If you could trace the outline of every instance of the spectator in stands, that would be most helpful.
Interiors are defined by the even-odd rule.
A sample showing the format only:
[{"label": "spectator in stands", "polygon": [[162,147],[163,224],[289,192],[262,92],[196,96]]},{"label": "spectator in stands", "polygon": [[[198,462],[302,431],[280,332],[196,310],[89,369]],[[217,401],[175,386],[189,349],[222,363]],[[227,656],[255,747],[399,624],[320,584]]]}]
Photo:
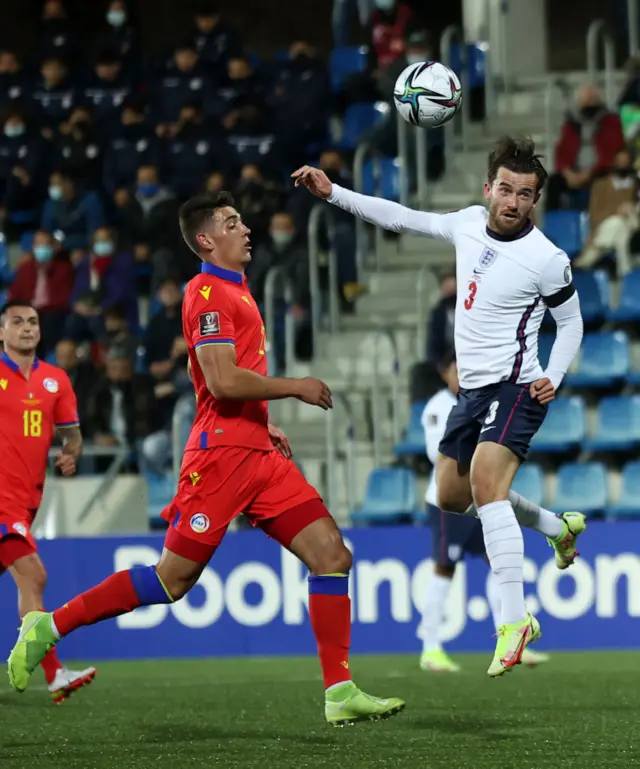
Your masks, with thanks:
[{"label": "spectator in stands", "polygon": [[55,346],[55,364],[64,370],[69,377],[77,400],[79,417],[82,429],[87,426],[91,395],[95,385],[96,372],[90,360],[80,358],[78,352],[78,346],[74,339],[67,338],[61,338]]},{"label": "spectator in stands", "polygon": [[58,125],[64,121],[68,112],[74,105],[77,99],[77,94],[74,82],[70,76],[68,67],[62,58],[55,56],[48,56],[43,60],[40,70],[41,77],[34,90],[31,97],[35,103],[35,116],[39,121],[47,138],[51,138]]},{"label": "spectator in stands", "polygon": [[115,346],[108,352],[104,373],[93,392],[89,412],[87,433],[96,445],[107,447],[120,447],[134,450],[141,440],[152,432],[158,421],[154,416],[154,403],[152,385],[148,377],[134,373],[132,361],[128,351]]},{"label": "spectator in stands", "polygon": [[183,43],[175,48],[170,68],[157,80],[153,87],[153,111],[156,123],[175,122],[178,118],[180,109],[184,104],[196,101],[202,102],[208,95],[214,93],[213,85],[210,77],[200,62],[198,54],[191,43]]},{"label": "spectator in stands", "polygon": [[221,191],[227,189],[227,183],[225,175],[220,171],[215,171],[207,177],[204,187],[204,191],[210,193],[216,193]]},{"label": "spectator in stands", "polygon": [[19,264],[12,284],[9,290],[9,300],[22,300],[27,302],[40,312],[41,332],[40,355],[45,356],[52,351],[61,336],[64,323],[70,309],[70,302],[74,279],[73,268],[66,254],[62,252],[59,243],[55,241],[50,232],[39,230],[34,237],[31,254]]},{"label": "spectator in stands", "polygon": [[101,350],[101,363],[105,359],[110,349],[115,347],[125,352],[132,362],[136,359],[139,346],[139,340],[134,327],[130,322],[127,316],[127,309],[124,303],[118,302],[104,309],[104,328],[98,340]]},{"label": "spectator in stands", "polygon": [[5,49],[0,49],[0,108],[4,108],[24,101],[26,89],[26,77],[19,59],[17,55],[12,51]]},{"label": "spectator in stands", "polygon": [[289,167],[289,155],[283,156],[283,151],[286,147],[273,132],[268,115],[265,109],[255,104],[247,104],[234,110],[223,118],[222,123],[228,132],[227,140],[233,151],[232,162],[239,166],[248,165],[256,165],[266,174],[272,176],[280,175]]},{"label": "spectator in stands", "polygon": [[119,114],[125,99],[131,93],[131,79],[124,69],[122,61],[114,51],[107,49],[98,53],[93,71],[83,91],[84,100],[93,107],[96,123],[100,128],[101,135],[110,136],[116,127]]},{"label": "spectator in stands", "polygon": [[122,62],[124,70],[127,76],[134,77],[138,70],[138,42],[136,29],[132,22],[127,4],[124,0],[111,0],[108,4],[105,19],[106,24],[100,35],[96,46],[97,50],[112,50]]},{"label": "spectator in stands", "polygon": [[631,270],[630,238],[638,226],[638,214],[636,201],[638,197],[638,177],[633,165],[633,160],[629,151],[623,150],[616,154],[611,171],[607,176],[597,179],[593,184],[589,206],[590,224],[590,237],[580,257],[573,263],[576,268],[588,268],[593,266],[606,254],[611,252],[615,254],[617,273],[620,277]]},{"label": "spectator in stands", "polygon": [[171,187],[180,199],[186,199],[200,189],[208,173],[214,169],[224,167],[230,169],[228,149],[221,138],[220,133],[205,120],[200,107],[196,104],[188,104],[181,107],[178,122],[160,127],[164,140],[162,147],[162,166],[166,177]]},{"label": "spectator in stands", "polygon": [[95,192],[82,192],[78,190],[75,181],[67,172],[56,171],[50,175],[49,186],[49,198],[45,204],[42,216],[42,228],[52,233],[61,240],[65,249],[70,253],[77,249],[85,249],[89,247],[94,231],[103,224],[104,218],[101,200]]},{"label": "spectator in stands", "polygon": [[254,249],[267,239],[271,218],[275,212],[282,209],[286,198],[284,188],[266,177],[258,166],[253,164],[249,164],[242,167],[240,174],[240,179],[234,191],[234,195],[238,208],[242,213],[244,223],[252,232],[251,238]]},{"label": "spectator in stands", "polygon": [[446,358],[454,349],[454,328],[457,284],[455,274],[444,274],[440,280],[440,299],[431,311],[428,323],[427,346],[427,360],[436,370],[442,360]]},{"label": "spectator in stands", "polygon": [[69,114],[68,119],[59,126],[59,131],[53,142],[53,165],[73,178],[81,189],[99,189],[101,179],[103,162],[102,150],[99,138],[96,134],[94,118],[90,109],[85,106],[76,106]]},{"label": "spectator in stands", "polygon": [[68,20],[66,11],[62,0],[45,0],[43,8],[39,39],[36,49],[38,53],[47,56],[53,56],[69,62],[73,61],[78,48],[76,37]]},{"label": "spectator in stands", "polygon": [[8,110],[0,143],[0,219],[17,212],[36,208],[41,186],[41,170],[45,153],[44,143],[37,130],[27,118],[22,109],[13,105]]},{"label": "spectator in stands", "polygon": [[149,165],[157,166],[160,159],[160,149],[159,142],[147,118],[144,103],[138,95],[130,95],[124,102],[116,135],[106,145],[103,182],[108,193],[113,197],[119,190],[121,199],[126,188],[134,185],[138,168]]},{"label": "spectator in stands", "polygon": [[[600,176],[607,173],[617,152],[625,146],[619,117],[607,109],[594,85],[589,85],[582,88],[578,95],[578,112],[569,114],[562,127],[560,139],[556,146],[556,173],[550,176],[547,187],[547,209],[584,207],[588,198],[588,192],[593,181]],[[582,191],[582,195],[576,194]]]},{"label": "spectator in stands", "polygon": [[215,0],[203,0],[197,7],[195,15],[195,27],[193,41],[195,48],[204,64],[215,77],[221,74],[228,58],[241,53],[241,46],[235,30],[224,21]]},{"label": "spectator in stands", "polygon": [[209,116],[216,119],[220,119],[237,108],[251,104],[260,108],[264,107],[264,94],[261,84],[248,59],[243,56],[235,56],[227,61],[226,68],[226,76],[221,78],[217,87],[210,93],[206,95],[205,109]]}]

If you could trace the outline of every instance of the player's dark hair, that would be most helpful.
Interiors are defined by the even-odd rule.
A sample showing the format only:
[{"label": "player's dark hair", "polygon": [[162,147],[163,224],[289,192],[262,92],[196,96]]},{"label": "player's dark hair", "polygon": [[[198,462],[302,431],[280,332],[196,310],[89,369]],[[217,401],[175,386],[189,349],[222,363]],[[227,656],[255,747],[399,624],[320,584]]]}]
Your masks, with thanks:
[{"label": "player's dark hair", "polygon": [[225,191],[220,191],[216,193],[205,193],[194,196],[183,204],[179,211],[179,223],[182,235],[189,248],[198,256],[200,251],[196,236],[212,218],[216,210],[222,208],[234,205],[234,200],[231,194]]},{"label": "player's dark hair", "polygon": [[531,138],[525,136],[517,138],[506,136],[498,141],[488,156],[488,180],[491,185],[494,181],[501,167],[518,174],[536,174],[537,178],[536,192],[541,191],[549,175],[541,163],[545,156],[535,153],[535,144]]},{"label": "player's dark hair", "polygon": [[13,308],[21,308],[26,307],[36,311],[37,311],[33,304],[28,300],[13,299],[6,302],[0,309],[0,325],[4,325],[5,318],[7,311]]}]

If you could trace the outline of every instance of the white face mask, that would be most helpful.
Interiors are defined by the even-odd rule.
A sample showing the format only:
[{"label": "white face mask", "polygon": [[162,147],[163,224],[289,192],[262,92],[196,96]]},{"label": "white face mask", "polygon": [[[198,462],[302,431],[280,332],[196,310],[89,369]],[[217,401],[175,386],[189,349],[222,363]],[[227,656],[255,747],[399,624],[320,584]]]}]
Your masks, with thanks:
[{"label": "white face mask", "polygon": [[126,21],[126,13],[121,10],[112,10],[107,13],[106,19],[108,23],[113,26],[116,27],[122,26]]},{"label": "white face mask", "polygon": [[375,5],[378,10],[384,11],[388,11],[392,10],[395,6],[396,0],[375,0]]},{"label": "white face mask", "polygon": [[287,231],[280,231],[276,230],[271,233],[272,238],[274,245],[278,248],[284,248],[290,244],[295,234]]},{"label": "white face mask", "polygon": [[411,53],[406,55],[407,61],[409,65],[420,63],[428,60],[426,56],[419,54]]}]

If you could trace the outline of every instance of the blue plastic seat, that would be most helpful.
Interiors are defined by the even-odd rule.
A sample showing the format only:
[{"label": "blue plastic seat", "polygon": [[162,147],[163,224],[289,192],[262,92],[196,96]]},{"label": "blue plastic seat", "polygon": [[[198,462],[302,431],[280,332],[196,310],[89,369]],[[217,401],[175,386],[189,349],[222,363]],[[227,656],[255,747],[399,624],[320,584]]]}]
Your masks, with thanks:
[{"label": "blue plastic seat", "polygon": [[566,252],[570,258],[578,254],[582,249],[584,241],[584,229],[583,212],[575,210],[568,210],[564,211],[550,211],[545,215],[542,229],[545,235],[557,246]]},{"label": "blue plastic seat", "polygon": [[550,403],[547,415],[541,427],[531,443],[531,453],[544,453],[565,454],[578,449],[585,437],[586,431],[586,422],[585,405],[583,399],[577,396],[556,399]]},{"label": "blue plastic seat", "polygon": [[631,322],[640,320],[640,270],[635,270],[622,277],[620,294],[618,306],[608,312],[608,319],[617,322]]},{"label": "blue plastic seat", "polygon": [[608,507],[607,514],[614,517],[640,517],[640,462],[634,461],[625,465],[622,471],[620,494],[617,503]]},{"label": "blue plastic seat", "polygon": [[347,108],[344,116],[342,136],[338,145],[345,149],[355,149],[364,133],[367,131],[384,117],[384,111],[379,108],[379,103],[365,102],[360,102],[354,104]]},{"label": "blue plastic seat", "polygon": [[544,483],[544,476],[542,470],[537,464],[525,463],[518,470],[512,485],[513,490],[533,503],[540,506],[543,504],[545,498]]},{"label": "blue plastic seat", "polygon": [[[399,187],[399,176],[398,161],[393,158],[380,157],[377,161],[367,161],[363,167],[362,192],[369,195],[376,195],[392,201],[398,202],[400,194]],[[375,178],[379,168],[379,179]]]},{"label": "blue plastic seat", "polygon": [[405,430],[401,441],[395,445],[393,451],[397,457],[408,456],[425,455],[426,452],[424,431],[421,420],[423,411],[426,404],[423,402],[416,402],[412,404],[408,425]]},{"label": "blue plastic seat", "polygon": [[337,92],[342,89],[345,79],[352,74],[366,70],[368,50],[366,46],[347,46],[334,48],[331,52],[329,62],[330,79],[333,92]]},{"label": "blue plastic seat", "polygon": [[409,468],[403,467],[375,468],[369,476],[364,501],[360,509],[352,512],[351,519],[353,523],[369,525],[379,524],[381,525],[399,523],[410,521],[414,512],[417,508],[416,481],[415,473]]},{"label": "blue plastic seat", "polygon": [[588,334],[584,336],[577,372],[566,375],[566,384],[575,387],[611,387],[622,383],[628,375],[630,368],[630,358],[629,343],[627,335],[621,331],[604,333]]},{"label": "blue plastic seat", "polygon": [[596,427],[593,437],[584,442],[584,449],[591,451],[628,451],[640,445],[640,395],[628,396],[609,397],[602,399],[598,407]]},{"label": "blue plastic seat", "polygon": [[578,271],[573,274],[573,282],[579,296],[582,315],[585,323],[599,323],[603,321],[608,311],[608,303],[605,303],[608,292],[608,280],[606,274],[602,271]]},{"label": "blue plastic seat", "polygon": [[538,358],[541,366],[546,369],[549,361],[550,355],[555,339],[555,334],[551,333],[540,333],[538,339]]},{"label": "blue plastic seat", "polygon": [[159,517],[161,512],[171,501],[175,493],[175,479],[170,475],[159,476],[154,473],[148,472],[143,474],[147,482],[148,492],[148,514],[152,528],[163,528],[165,525],[163,519]]},{"label": "blue plastic seat", "polygon": [[579,511],[589,515],[596,515],[604,513],[608,504],[608,484],[605,466],[601,463],[593,462],[594,463],[579,464],[575,463],[563,465],[558,472],[555,498],[552,507],[556,512]]}]

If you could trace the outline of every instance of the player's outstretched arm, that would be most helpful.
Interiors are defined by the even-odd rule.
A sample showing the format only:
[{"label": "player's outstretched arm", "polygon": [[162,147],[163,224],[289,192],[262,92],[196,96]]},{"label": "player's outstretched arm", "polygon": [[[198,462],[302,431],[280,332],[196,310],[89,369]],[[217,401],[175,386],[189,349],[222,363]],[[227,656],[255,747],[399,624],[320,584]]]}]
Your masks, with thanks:
[{"label": "player's outstretched arm", "polygon": [[239,400],[246,401],[277,400],[291,397],[326,410],[332,407],[331,393],[327,385],[320,380],[309,377],[300,379],[263,376],[253,371],[236,366],[235,347],[224,345],[200,345],[196,348],[199,363],[205,378],[208,389],[215,398],[221,400]]},{"label": "player's outstretched arm", "polygon": [[370,223],[388,230],[444,239],[452,241],[451,222],[451,215],[431,213],[413,210],[397,203],[380,198],[361,194],[343,188],[331,182],[323,171],[309,166],[304,166],[291,174],[296,186],[303,185],[318,198],[323,199]]}]

